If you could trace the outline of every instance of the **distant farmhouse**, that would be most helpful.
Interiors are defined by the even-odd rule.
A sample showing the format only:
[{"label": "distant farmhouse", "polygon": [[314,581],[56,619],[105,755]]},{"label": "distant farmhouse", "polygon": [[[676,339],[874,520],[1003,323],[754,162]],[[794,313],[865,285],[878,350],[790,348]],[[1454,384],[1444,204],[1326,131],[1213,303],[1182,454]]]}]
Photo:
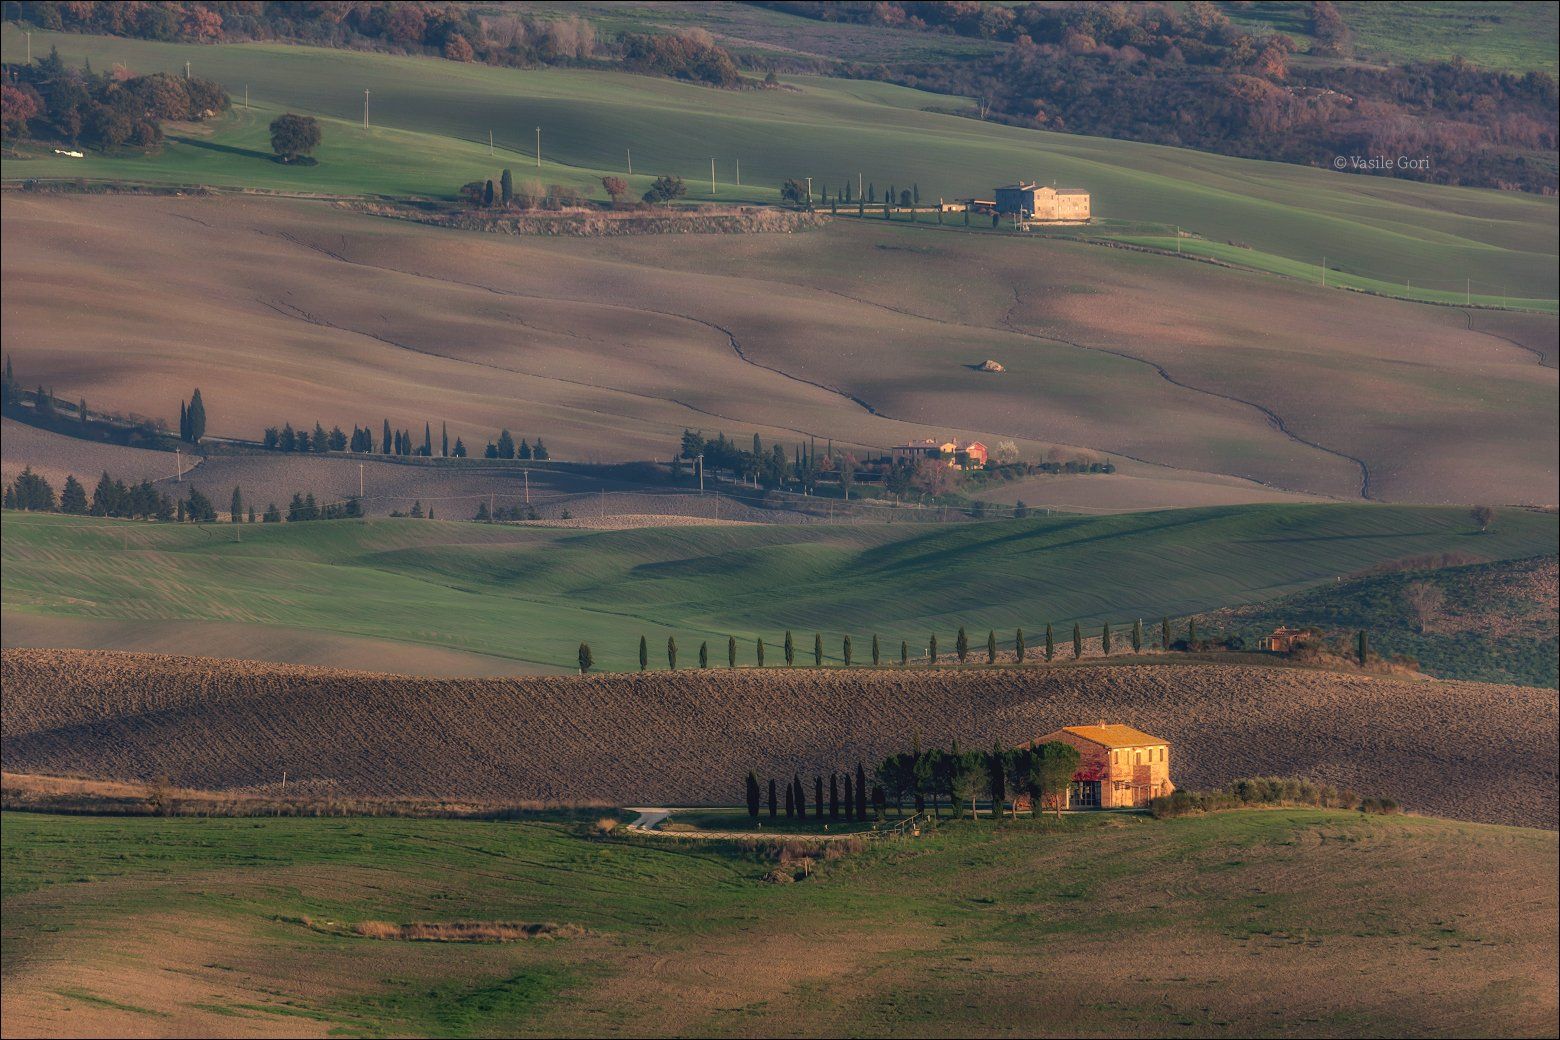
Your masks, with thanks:
[{"label": "distant farmhouse", "polygon": [[1040,186],[1031,181],[995,188],[995,208],[998,215],[1015,217],[1022,220],[1057,222],[1086,221],[1090,219],[1090,193],[1083,189]]},{"label": "distant farmhouse", "polygon": [[1151,798],[1172,794],[1176,788],[1170,778],[1168,759],[1168,741],[1129,726],[1102,722],[1095,725],[1070,726],[1038,738],[1034,745],[1056,742],[1069,743],[1078,750],[1081,758],[1068,792],[1066,808],[1139,808],[1147,805]]},{"label": "distant farmhouse", "polygon": [[978,441],[962,442],[950,440],[946,441],[925,439],[894,446],[890,450],[894,462],[903,461],[913,463],[921,459],[940,460],[953,469],[980,469],[986,466],[989,456],[989,450],[985,444]]}]

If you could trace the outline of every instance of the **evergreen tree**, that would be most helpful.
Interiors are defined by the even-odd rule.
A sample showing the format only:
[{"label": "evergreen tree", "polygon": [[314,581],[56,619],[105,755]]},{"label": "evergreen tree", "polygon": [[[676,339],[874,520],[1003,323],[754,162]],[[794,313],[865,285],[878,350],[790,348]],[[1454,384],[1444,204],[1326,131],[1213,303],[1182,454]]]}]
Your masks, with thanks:
[{"label": "evergreen tree", "polygon": [[205,434],[207,422],[206,412],[200,390],[196,387],[190,401],[188,410],[189,442],[198,445]]},{"label": "evergreen tree", "polygon": [[757,820],[760,812],[760,788],[755,774],[750,770],[746,778],[746,800],[750,818]]},{"label": "evergreen tree", "polygon": [[707,669],[709,660],[708,643],[705,641],[701,643],[699,651],[699,669]]},{"label": "evergreen tree", "polygon": [[823,781],[820,777],[815,776],[814,792],[815,800],[815,814],[817,818],[821,819],[824,812],[824,804]]},{"label": "evergreen tree", "polygon": [[795,651],[794,641],[792,632],[788,629],[785,633],[784,640],[784,656],[786,665],[789,667],[794,665]]},{"label": "evergreen tree", "polygon": [[240,488],[235,486],[232,493],[230,501],[230,521],[233,523],[242,523],[243,501]]},{"label": "evergreen tree", "polygon": [[489,208],[493,206],[495,195],[494,182],[490,179],[486,179],[483,191],[483,206]]},{"label": "evergreen tree", "polygon": [[1356,655],[1358,664],[1363,667],[1368,663],[1370,652],[1369,638],[1366,630],[1359,630],[1356,639]]},{"label": "evergreen tree", "polygon": [[987,650],[988,658],[988,663],[994,664],[996,661],[998,648],[994,630],[988,632]]},{"label": "evergreen tree", "polygon": [[734,635],[728,637],[728,667],[734,669],[737,665],[737,642]]},{"label": "evergreen tree", "polygon": [[1144,638],[1144,633],[1141,619],[1137,619],[1134,623],[1132,634],[1132,647],[1134,653],[1138,653],[1142,650]]},{"label": "evergreen tree", "polygon": [[767,801],[769,817],[773,820],[776,818],[778,809],[777,802],[777,788],[776,781],[772,778],[768,779]]},{"label": "evergreen tree", "polygon": [[795,812],[795,787],[788,782],[785,789],[785,816],[789,819],[794,818]]},{"label": "evergreen tree", "polygon": [[852,643],[851,636],[845,635],[843,638],[842,646],[844,666],[848,668],[852,665]]},{"label": "evergreen tree", "polygon": [[1111,630],[1109,622],[1105,622],[1102,627],[1102,639],[1101,643],[1103,655],[1108,656],[1111,654]]},{"label": "evergreen tree", "polygon": [[867,816],[867,796],[866,777],[862,763],[858,760],[855,779],[856,807],[856,814],[858,819],[865,820]]},{"label": "evergreen tree", "polygon": [[639,670],[643,671],[648,669],[648,648],[646,636],[641,635],[639,646]]},{"label": "evergreen tree", "polygon": [[932,633],[929,640],[928,652],[929,664],[933,666],[937,665],[938,655],[938,647],[936,634]]},{"label": "evergreen tree", "polygon": [[849,773],[844,775],[843,786],[843,809],[846,820],[852,822],[855,818],[855,799],[852,779]]},{"label": "evergreen tree", "polygon": [[878,635],[875,632],[872,637],[871,651],[872,657],[872,661],[874,668],[881,666],[881,655],[880,644]]},{"label": "evergreen tree", "polygon": [[901,657],[900,661],[901,667],[908,667],[909,659],[908,640],[902,640],[901,645]]},{"label": "evergreen tree", "polygon": [[449,457],[451,448],[447,428],[447,421],[441,421],[441,457]]},{"label": "evergreen tree", "polygon": [[1162,650],[1169,651],[1171,644],[1171,628],[1168,616],[1162,617],[1161,628],[1161,638]]},{"label": "evergreen tree", "polygon": [[969,650],[969,643],[965,628],[960,626],[957,633],[956,640],[956,653],[960,664],[966,663]]},{"label": "evergreen tree", "polygon": [[986,756],[987,786],[991,800],[993,819],[1000,820],[1007,797],[1007,766],[1006,757],[1001,749],[994,744],[990,753]]},{"label": "evergreen tree", "polygon": [[278,506],[273,502],[269,504],[262,517],[262,523],[281,523],[283,518],[282,514]]},{"label": "evergreen tree", "polygon": [[1197,629],[1197,623],[1195,617],[1188,620],[1188,650],[1197,650],[1199,639]]},{"label": "evergreen tree", "polygon": [[1017,662],[1021,664],[1024,663],[1026,652],[1026,647],[1024,634],[1022,628],[1017,628],[1015,638],[1015,653]]},{"label": "evergreen tree", "polygon": [[497,447],[498,457],[502,459],[514,459],[516,455],[515,442],[509,430],[505,427],[500,434]]},{"label": "evergreen tree", "polygon": [[500,182],[500,195],[503,206],[507,208],[511,205],[513,197],[513,177],[509,168],[504,168],[501,173]]},{"label": "evergreen tree", "polygon": [[1083,640],[1080,624],[1075,622],[1073,637],[1073,649],[1075,659],[1080,659],[1083,654]]},{"label": "evergreen tree", "polygon": [[677,647],[675,638],[669,636],[667,642],[667,655],[669,670],[675,671],[677,666]]},{"label": "evergreen tree", "polygon": [[314,453],[325,453],[329,447],[328,436],[321,423],[317,420],[311,440],[311,446]]},{"label": "evergreen tree", "polygon": [[256,523],[256,511],[254,505],[250,504],[248,507],[247,518],[247,523],[252,524]]},{"label": "evergreen tree", "polygon": [[60,499],[60,511],[67,514],[85,515],[88,511],[89,506],[83,485],[72,475],[68,475],[61,492]]},{"label": "evergreen tree", "polygon": [[588,643],[582,642],[579,646],[578,655],[578,659],[580,674],[583,675],[587,673],[593,665],[593,655]]},{"label": "evergreen tree", "polygon": [[756,667],[763,668],[765,663],[765,646],[764,641],[761,637],[756,640]]},{"label": "evergreen tree", "polygon": [[186,442],[190,440],[189,430],[188,409],[185,402],[181,400],[180,404],[179,427],[179,440]]},{"label": "evergreen tree", "polygon": [[821,633],[815,633],[815,637],[813,654],[815,663],[815,667],[822,667],[823,661],[823,646],[821,638]]},{"label": "evergreen tree", "polygon": [[831,773],[829,784],[829,815],[831,820],[838,820],[840,815],[840,795],[837,774]]},{"label": "evergreen tree", "polygon": [[794,775],[792,784],[797,814],[798,819],[805,819],[807,815],[807,804],[804,787],[798,775]]},{"label": "evergreen tree", "polygon": [[392,433],[390,425],[386,417],[383,424],[381,447],[382,454],[392,454]]},{"label": "evergreen tree", "polygon": [[431,432],[431,426],[429,422],[425,420],[425,435],[422,450],[423,457],[432,457]]}]

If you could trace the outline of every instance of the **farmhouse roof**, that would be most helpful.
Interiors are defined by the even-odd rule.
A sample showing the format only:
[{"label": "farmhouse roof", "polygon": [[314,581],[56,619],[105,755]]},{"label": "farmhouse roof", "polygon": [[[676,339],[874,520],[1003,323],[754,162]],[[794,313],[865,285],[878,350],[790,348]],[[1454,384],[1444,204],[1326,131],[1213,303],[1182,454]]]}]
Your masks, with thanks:
[{"label": "farmhouse roof", "polygon": [[1031,191],[1036,189],[1038,185],[1034,182],[1022,182],[1003,186],[995,189],[999,191],[1007,190],[1024,191]]},{"label": "farmhouse roof", "polygon": [[1107,748],[1125,748],[1167,744],[1167,741],[1130,726],[1115,724],[1066,726],[1062,730]]},{"label": "farmhouse roof", "polygon": [[1055,193],[1059,195],[1089,195],[1088,189],[1075,188],[1056,188]]}]

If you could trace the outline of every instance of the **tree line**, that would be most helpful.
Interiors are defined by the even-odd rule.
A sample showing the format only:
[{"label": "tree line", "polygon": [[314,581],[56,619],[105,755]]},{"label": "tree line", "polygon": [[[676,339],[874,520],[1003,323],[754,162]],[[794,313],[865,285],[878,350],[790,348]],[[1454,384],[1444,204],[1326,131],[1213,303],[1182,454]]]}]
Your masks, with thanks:
[{"label": "tree line", "polygon": [[[58,494],[48,480],[28,467],[4,488],[3,505],[5,509],[164,522],[214,523],[221,519],[212,499],[192,484],[182,497],[174,497],[145,479],[131,484],[104,472],[89,496],[83,484],[73,475],[68,475]],[[240,487],[234,487],[229,498],[227,516],[229,523],[272,523],[355,518],[364,516],[361,500],[354,496],[339,502],[319,503],[312,493],[295,492],[285,512],[272,501],[261,514],[245,497]]]},{"label": "tree line", "polygon": [[[53,47],[47,56],[29,65],[6,64],[0,77],[0,126],[8,143],[23,139],[45,139],[110,151],[127,147],[149,152],[159,150],[164,140],[163,121],[200,121],[228,110],[231,99],[219,83],[198,77],[181,77],[161,72],[135,76],[118,64],[106,72],[95,72],[88,63],[79,69],[67,67]],[[7,4],[6,18],[15,17]]]},{"label": "tree line", "polygon": [[823,775],[813,776],[809,811],[809,792],[800,775],[764,782],[750,769],[745,779],[745,800],[750,817],[757,820],[767,807],[768,818],[807,819],[853,822],[883,821],[891,802],[898,817],[903,818],[906,798],[911,800],[915,814],[930,811],[940,818],[945,805],[954,818],[979,816],[979,801],[985,799],[994,818],[1009,810],[1014,818],[1024,804],[1036,816],[1046,807],[1059,813],[1067,804],[1067,792],[1080,765],[1080,751],[1066,742],[1050,742],[1035,746],[1005,749],[995,745],[988,751],[961,751],[955,741],[950,748],[921,749],[918,740],[909,750],[888,755],[877,764],[870,779],[859,760],[853,772],[830,771],[827,780],[827,798]]}]

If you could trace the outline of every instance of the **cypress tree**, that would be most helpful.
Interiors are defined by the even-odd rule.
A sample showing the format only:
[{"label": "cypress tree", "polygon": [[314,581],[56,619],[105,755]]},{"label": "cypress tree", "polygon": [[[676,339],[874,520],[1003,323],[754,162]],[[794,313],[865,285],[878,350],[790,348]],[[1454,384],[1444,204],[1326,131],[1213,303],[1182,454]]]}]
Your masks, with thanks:
[{"label": "cypress tree", "polygon": [[815,814],[817,818],[821,819],[824,812],[824,795],[823,782],[821,777],[815,776],[814,792],[815,798]]},{"label": "cypress tree", "polygon": [[969,649],[969,642],[964,626],[960,626],[957,633],[956,640],[956,652],[958,659],[961,664],[966,663]]},{"label": "cypress tree", "polygon": [[814,649],[813,652],[815,663],[815,667],[822,667],[823,661],[823,646],[821,638],[821,633],[815,633]]},{"label": "cypress tree", "polygon": [[383,422],[383,428],[381,444],[381,454],[392,454],[393,450],[393,440],[391,428],[387,418]]},{"label": "cypress tree", "polygon": [[431,424],[425,420],[425,436],[423,446],[423,455],[426,457],[432,457],[431,433]]},{"label": "cypress tree", "polygon": [[737,648],[737,643],[734,635],[728,637],[728,668],[736,668]]},{"label": "cypress tree", "polygon": [[1105,656],[1109,656],[1111,652],[1111,629],[1109,623],[1107,622],[1102,625],[1102,652]]},{"label": "cypress tree", "polygon": [[831,820],[838,820],[840,815],[840,795],[837,774],[831,773],[829,784],[829,815]]},{"label": "cypress tree", "polygon": [[988,632],[987,650],[988,658],[988,663],[995,663],[997,656],[997,642],[993,629]]},{"label": "cypress tree", "polygon": [[846,820],[852,822],[855,818],[855,800],[852,777],[847,773],[844,778],[843,807]]},{"label": "cypress tree", "polygon": [[756,666],[763,669],[765,662],[765,644],[761,637],[756,640]]},{"label": "cypress tree", "polygon": [[852,641],[850,635],[844,635],[842,643],[842,647],[844,663],[844,667],[850,667],[852,663]]},{"label": "cypress tree", "polygon": [[785,816],[789,819],[794,818],[795,810],[795,788],[788,782],[785,791]]},{"label": "cypress tree", "polygon": [[1083,654],[1083,641],[1080,624],[1075,622],[1073,637],[1073,649],[1075,659],[1079,659]]},{"label": "cypress tree", "polygon": [[198,445],[204,436],[206,428],[206,414],[200,390],[196,387],[190,401],[188,414],[189,434],[190,443]]},{"label": "cypress tree", "polygon": [[501,173],[500,182],[500,195],[503,205],[507,208],[511,204],[513,197],[513,178],[510,169],[504,168]]},{"label": "cypress tree", "polygon": [[873,633],[871,648],[873,667],[879,667],[881,663],[881,656],[879,639],[878,635]]},{"label": "cypress tree", "polygon": [[777,787],[776,782],[772,777],[768,781],[767,799],[768,811],[771,820],[775,819],[778,811],[777,800]]},{"label": "cypress tree", "polygon": [[1055,649],[1054,633],[1052,624],[1047,622],[1045,633],[1045,659],[1048,663],[1054,659]]},{"label": "cypress tree", "polygon": [[645,636],[641,635],[639,646],[639,670],[643,671],[648,668],[648,651],[647,640]]},{"label": "cypress tree", "polygon": [[675,671],[677,666],[677,645],[674,637],[669,636],[667,642],[667,654],[669,670]]},{"label": "cypress tree", "polygon": [[240,488],[235,485],[230,501],[230,523],[242,523],[243,501]]},{"label": "cypress tree", "polygon": [[1015,638],[1015,651],[1017,663],[1024,663],[1026,652],[1025,638],[1022,628],[1017,628]]},{"label": "cypress tree", "polygon": [[1368,634],[1364,629],[1357,632],[1356,649],[1357,662],[1362,667],[1367,664],[1370,651]]},{"label": "cypress tree", "polygon": [[1161,638],[1162,650],[1169,651],[1171,644],[1171,628],[1168,616],[1163,616],[1161,624]]},{"label": "cypress tree", "polygon": [[760,791],[757,779],[754,773],[750,770],[746,778],[746,801],[750,818],[757,820],[760,810]]},{"label": "cypress tree", "polygon": [[858,760],[856,771],[856,806],[858,819],[863,820],[867,819],[867,787],[863,764]]},{"label": "cypress tree", "polygon": [[930,666],[936,666],[938,658],[938,648],[936,634],[932,633],[929,640],[928,653]]},{"label": "cypress tree", "polygon": [[708,647],[707,640],[701,643],[699,654],[699,669],[708,669]]},{"label": "cypress tree", "polygon": [[579,647],[578,656],[578,661],[581,675],[586,674],[593,665],[593,655],[588,643],[582,642]]},{"label": "cypress tree", "polygon": [[803,786],[798,775],[793,774],[792,784],[797,815],[798,819],[805,819],[807,815],[807,803]]},{"label": "cypress tree", "polygon": [[1195,617],[1188,620],[1188,650],[1194,650],[1197,648],[1198,637],[1196,620]]},{"label": "cypress tree", "polygon": [[1143,627],[1141,619],[1137,619],[1134,623],[1132,634],[1132,646],[1134,654],[1142,651],[1144,636]]},{"label": "cypress tree", "polygon": [[491,179],[487,179],[485,183],[483,194],[483,203],[484,207],[491,208],[494,202],[495,196],[494,184]]},{"label": "cypress tree", "polygon": [[441,421],[441,457],[449,457],[450,453],[450,445],[447,428],[447,421]]},{"label": "cypress tree", "polygon": [[784,656],[787,667],[794,666],[795,650],[794,641],[792,632],[788,629],[785,634],[784,641]]},{"label": "cypress tree", "polygon": [[901,657],[900,661],[901,667],[908,667],[909,661],[908,640],[902,640],[901,645]]},{"label": "cypress tree", "polygon": [[180,405],[179,426],[179,440],[186,442],[190,441],[189,432],[188,411],[186,403],[181,399]]}]

